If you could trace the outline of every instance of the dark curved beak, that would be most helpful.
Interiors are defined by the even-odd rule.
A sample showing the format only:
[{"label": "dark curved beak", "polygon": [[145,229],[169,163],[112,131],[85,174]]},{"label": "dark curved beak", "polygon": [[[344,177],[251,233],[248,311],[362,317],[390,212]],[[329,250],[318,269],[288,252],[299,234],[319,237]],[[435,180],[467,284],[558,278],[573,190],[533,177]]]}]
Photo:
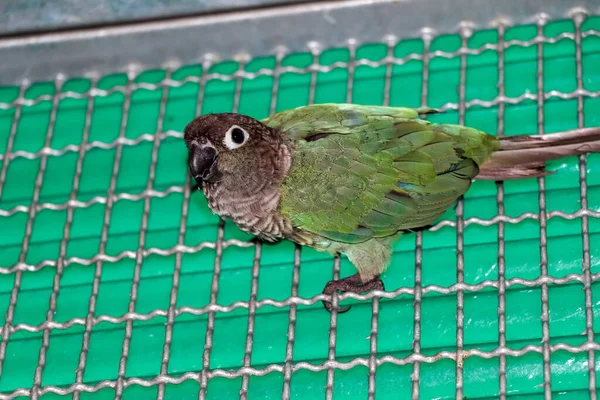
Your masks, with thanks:
[{"label": "dark curved beak", "polygon": [[215,148],[211,146],[201,146],[193,144],[189,150],[189,157],[188,162],[191,174],[197,182],[206,181],[210,182],[213,181],[218,180],[217,161],[217,152]]}]

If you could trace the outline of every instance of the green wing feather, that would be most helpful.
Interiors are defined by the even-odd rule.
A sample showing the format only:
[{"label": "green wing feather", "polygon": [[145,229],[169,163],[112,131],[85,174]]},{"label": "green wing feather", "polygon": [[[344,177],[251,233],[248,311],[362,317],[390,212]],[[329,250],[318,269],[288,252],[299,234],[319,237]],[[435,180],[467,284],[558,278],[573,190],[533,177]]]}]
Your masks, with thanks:
[{"label": "green wing feather", "polygon": [[285,133],[294,143],[292,167],[282,187],[281,212],[299,228],[343,243],[358,243],[374,237],[386,237],[404,229],[416,228],[430,224],[468,190],[472,178],[477,175],[479,167],[499,145],[494,137],[470,128],[456,125],[436,124],[419,118],[420,114],[436,112],[428,107],[419,109],[338,104],[321,104],[301,107],[276,114],[262,122]]}]

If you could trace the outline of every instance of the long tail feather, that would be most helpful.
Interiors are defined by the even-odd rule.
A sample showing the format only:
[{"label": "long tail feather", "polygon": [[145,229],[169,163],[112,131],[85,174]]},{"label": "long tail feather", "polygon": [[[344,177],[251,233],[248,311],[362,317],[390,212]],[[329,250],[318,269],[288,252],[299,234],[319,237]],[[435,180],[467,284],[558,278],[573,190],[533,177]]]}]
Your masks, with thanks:
[{"label": "long tail feather", "polygon": [[528,135],[508,136],[500,139],[500,149],[494,153],[481,167],[476,179],[483,180],[507,180],[546,176],[553,172],[545,170],[545,162],[571,156],[576,156],[587,153],[600,152],[600,127],[578,129],[557,133],[542,135]]}]

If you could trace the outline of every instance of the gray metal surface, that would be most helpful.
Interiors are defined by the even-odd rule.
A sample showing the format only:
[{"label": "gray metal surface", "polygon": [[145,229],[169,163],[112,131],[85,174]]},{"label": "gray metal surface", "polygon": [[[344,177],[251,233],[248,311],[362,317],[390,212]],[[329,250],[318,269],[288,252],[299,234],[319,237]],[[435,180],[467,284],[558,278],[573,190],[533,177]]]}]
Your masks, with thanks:
[{"label": "gray metal surface", "polygon": [[[169,79],[170,69],[165,79],[156,85],[134,85],[132,72],[126,85],[118,89],[126,94],[120,137],[112,143],[85,143],[56,151],[49,148],[59,99],[66,97],[89,97],[90,105],[97,98],[111,93],[92,88],[85,94],[63,93],[30,101],[23,98],[26,86],[21,87],[19,98],[13,103],[0,103],[1,108],[15,107],[17,111],[12,126],[10,144],[14,139],[21,105],[52,99],[53,109],[44,148],[37,153],[13,152],[9,143],[3,166],[18,157],[41,160],[32,206],[21,205],[9,210],[0,210],[0,217],[27,212],[28,221],[19,264],[0,268],[0,274],[14,274],[15,280],[0,349],[0,374],[11,334],[20,331],[45,332],[33,388],[21,388],[6,394],[0,394],[0,399],[12,399],[22,395],[36,398],[46,393],[71,394],[77,399],[82,392],[96,392],[105,387],[115,388],[119,398],[125,388],[138,385],[159,387],[159,398],[163,398],[165,384],[195,380],[200,382],[200,398],[204,398],[209,381],[215,377],[242,377],[241,398],[247,398],[249,377],[274,372],[283,373],[283,398],[289,399],[292,373],[299,370],[327,371],[326,396],[332,398],[335,371],[360,365],[368,367],[369,400],[376,396],[375,368],[386,363],[401,365],[413,364],[412,399],[418,399],[420,392],[420,364],[447,359],[456,360],[456,398],[462,397],[462,358],[470,356],[499,359],[500,373],[499,398],[506,398],[506,357],[535,353],[542,355],[544,363],[544,398],[551,399],[552,385],[549,360],[552,353],[562,350],[588,354],[589,398],[596,399],[595,351],[600,351],[600,345],[593,340],[591,283],[600,280],[600,273],[590,274],[588,217],[600,218],[600,213],[589,209],[587,199],[585,157],[580,157],[580,181],[581,207],[577,212],[546,211],[544,178],[540,179],[539,213],[526,213],[514,218],[504,215],[503,188],[500,183],[497,198],[499,214],[490,219],[464,218],[461,204],[457,209],[457,221],[442,221],[431,230],[453,225],[457,233],[457,283],[445,288],[435,285],[422,286],[422,234],[416,234],[415,287],[403,287],[391,292],[374,292],[364,295],[349,293],[333,297],[334,304],[345,298],[365,300],[373,299],[369,356],[342,362],[336,358],[337,313],[331,313],[328,360],[318,365],[293,361],[297,304],[313,304],[327,298],[322,294],[309,298],[298,297],[300,258],[296,247],[291,296],[283,301],[256,299],[259,276],[260,246],[256,246],[250,301],[238,301],[226,307],[217,303],[223,250],[229,246],[252,246],[252,243],[224,239],[224,226],[221,221],[217,242],[203,242],[191,248],[182,244],[187,218],[182,218],[177,245],[169,249],[143,248],[147,223],[143,223],[138,249],[110,257],[104,253],[112,207],[116,202],[126,199],[144,200],[144,222],[148,219],[150,199],[176,192],[184,194],[182,214],[187,215],[190,187],[174,186],[161,193],[153,190],[154,173],[151,173],[146,190],[137,194],[114,195],[123,146],[135,146],[144,141],[153,142],[151,171],[156,171],[158,144],[167,136],[181,137],[181,132],[142,136],[135,140],[124,139],[132,90],[136,87],[164,88],[158,127],[163,125],[166,88],[183,84]],[[459,102],[446,104],[443,109],[458,109],[462,123],[466,109],[475,106],[498,107],[498,131],[503,132],[504,106],[537,99],[539,132],[543,132],[545,100],[555,97],[578,100],[578,126],[583,126],[583,102],[585,98],[600,97],[600,92],[583,91],[582,80],[581,49],[577,50],[577,89],[571,93],[543,92],[543,75],[538,73],[538,87],[543,95],[527,94],[514,98],[506,98],[504,88],[504,50],[511,46],[537,46],[538,72],[543,68],[541,46],[567,37],[578,44],[584,36],[600,37],[600,31],[581,32],[582,14],[574,14],[575,32],[562,34],[554,38],[545,37],[540,28],[537,36],[527,41],[504,41],[504,24],[497,27],[500,40],[497,45],[487,45],[475,50],[466,49],[466,39],[472,31],[467,26],[458,30],[463,39],[461,48],[451,53],[429,51],[431,31],[422,31],[425,47],[423,55],[416,58],[424,60],[422,104],[426,104],[429,60],[435,57],[461,58],[461,88]],[[122,315],[95,315],[95,305],[103,263],[128,258],[136,260],[136,266],[150,254],[177,255],[169,307],[146,313],[135,312],[136,289],[140,283],[139,267],[136,270],[128,312]],[[58,260],[48,260],[28,266],[25,262],[33,221],[42,209],[67,209],[69,214],[76,208],[85,208],[97,203],[107,203],[99,254],[89,259],[65,258],[63,251]],[[586,342],[578,346],[561,343],[551,344],[548,333],[548,285],[562,285],[580,281],[585,292]],[[516,285],[542,289],[542,322],[544,326],[541,344],[515,349],[506,347],[506,289]],[[377,356],[379,297],[394,298],[403,294],[415,296],[414,343],[412,353],[405,357]],[[429,292],[457,294],[457,314],[456,351],[443,351],[431,356],[421,354],[420,312],[422,295]],[[476,349],[463,352],[463,291],[477,292],[490,287],[497,288],[499,296],[498,317],[499,347],[488,351]],[[545,230],[549,218],[582,219],[583,257],[582,272],[559,278],[548,276]],[[540,221],[541,276],[535,279],[505,278],[504,239],[504,224],[515,224],[526,219]],[[127,326],[118,379],[90,384],[83,383],[90,335],[96,325],[104,321],[114,324],[125,322]],[[168,318],[160,375],[153,377],[125,377],[132,322],[152,319],[164,315]],[[251,367],[252,335],[256,310],[264,306],[290,307],[285,362],[260,368]],[[170,376],[167,371],[175,317],[183,314],[208,315],[208,321],[202,371]],[[48,333],[54,330],[63,330],[76,325],[86,326],[75,382],[65,387],[43,386],[41,378],[45,365],[45,351],[48,347]],[[477,284],[468,284],[463,281],[464,258],[462,254],[464,228],[472,224],[487,226],[498,223],[498,280],[487,280]],[[240,308],[248,309],[249,316],[243,367],[234,371],[210,368],[215,313],[227,313]],[[176,306],[182,255],[199,251],[205,248],[217,249],[209,304],[200,308]],[[86,265],[96,264],[96,268],[87,317],[61,322],[53,320],[62,269],[74,262]],[[38,270],[48,266],[57,268],[47,320],[38,325],[12,324],[23,272]],[[74,201],[77,190],[82,159],[90,148],[117,149],[108,196],[95,198],[86,203]],[[465,101],[466,54],[479,54],[490,49],[498,50],[499,96],[491,101]],[[70,200],[63,204],[37,203],[48,159],[67,152],[78,152],[78,165]],[[203,88],[208,79],[237,80],[234,108],[238,107],[241,90],[240,79],[246,76],[274,75],[275,81],[271,110],[276,106],[277,78],[288,69],[280,65],[284,53],[278,53],[275,70],[244,73],[242,62],[237,72],[227,76],[208,74],[196,79],[200,83],[199,100],[203,98]],[[416,57],[394,58],[392,51],[395,41],[389,40],[388,57],[379,63],[351,58],[345,65],[352,74],[356,66],[366,64],[374,66],[402,64]],[[319,64],[319,47],[313,47],[313,64],[300,70],[312,75],[310,101],[315,101],[316,71],[333,69]],[[389,102],[390,76],[390,71],[386,75],[385,103]],[[69,222],[64,227],[63,244],[69,241],[70,226]],[[339,275],[339,259],[335,259],[333,277]],[[352,79],[348,80],[347,99],[351,101]],[[0,179],[0,196],[5,182],[4,169]],[[91,118],[91,105],[85,118],[87,128]],[[546,19],[541,18],[536,21],[541,28]],[[350,43],[351,55],[356,44]],[[57,79],[55,85],[60,86],[63,80]]]},{"label": "gray metal surface", "polygon": [[211,53],[223,59],[238,58],[240,54],[263,55],[272,53],[277,46],[284,45],[291,51],[305,51],[312,41],[328,48],[348,45],[348,39],[356,38],[363,42],[375,42],[390,34],[400,37],[419,36],[423,27],[433,28],[439,33],[455,31],[461,21],[476,26],[496,25],[501,17],[507,23],[529,22],[541,11],[554,18],[563,18],[576,6],[583,7],[592,13],[600,8],[600,0],[578,0],[574,1],[556,0],[457,0],[445,2],[436,0],[349,0],[322,2],[238,12],[229,14],[179,18],[166,21],[148,22],[98,29],[83,29],[74,31],[0,39],[0,84],[19,83],[24,80],[52,80],[58,73],[69,77],[94,72],[102,74],[126,70],[133,65],[149,68],[177,64],[189,64],[202,62],[206,54]]},{"label": "gray metal surface", "polygon": [[38,0],[6,0],[0,2],[0,35],[81,27],[99,24],[112,24],[178,16],[194,14],[230,11],[242,8],[249,8],[298,3],[307,0],[56,0],[52,1]]}]

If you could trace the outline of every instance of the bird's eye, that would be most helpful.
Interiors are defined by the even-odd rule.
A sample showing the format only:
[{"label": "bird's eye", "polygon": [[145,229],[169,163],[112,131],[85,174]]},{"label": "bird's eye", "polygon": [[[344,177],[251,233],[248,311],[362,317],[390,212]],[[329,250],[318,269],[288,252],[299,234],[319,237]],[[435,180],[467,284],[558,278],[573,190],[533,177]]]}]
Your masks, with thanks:
[{"label": "bird's eye", "polygon": [[225,135],[224,142],[225,146],[231,150],[237,149],[246,143],[249,137],[248,132],[242,128],[236,125],[232,125],[228,130]]}]

